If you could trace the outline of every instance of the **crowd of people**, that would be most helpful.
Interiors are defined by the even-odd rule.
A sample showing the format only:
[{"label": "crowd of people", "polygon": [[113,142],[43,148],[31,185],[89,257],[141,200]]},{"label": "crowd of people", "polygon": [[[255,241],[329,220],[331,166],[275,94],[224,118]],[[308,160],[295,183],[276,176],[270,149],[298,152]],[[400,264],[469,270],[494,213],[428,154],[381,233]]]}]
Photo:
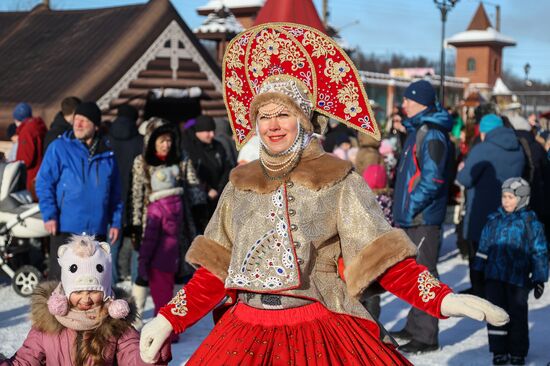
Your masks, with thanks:
[{"label": "crowd of people", "polygon": [[[297,352],[283,356],[299,363],[309,357],[307,342],[326,363],[376,358],[379,363],[409,364],[387,339],[403,342],[398,349],[409,354],[439,349],[438,320],[448,316],[466,316],[488,321],[489,343],[494,365],[524,365],[528,352],[527,296],[532,289],[539,299],[548,279],[548,234],[550,227],[550,136],[536,118],[524,119],[516,108],[499,110],[483,107],[472,121],[439,106],[433,86],[426,80],[415,81],[405,89],[403,102],[382,126],[349,128],[358,112],[369,109],[365,95],[344,105],[331,121],[317,113],[311,103],[314,93],[293,79],[266,79],[250,100],[249,122],[251,139],[238,156],[212,117],[200,115],[179,125],[154,116],[138,124],[139,112],[129,104],[119,106],[117,118],[106,124],[96,103],[66,97],[49,130],[28,103],[21,103],[13,110],[14,126],[7,131],[15,146],[6,159],[22,161],[27,169],[26,187],[36,198],[50,239],[46,247],[48,284],[40,285],[31,300],[33,328],[20,351],[2,366],[34,361],[63,364],[71,357],[81,364],[102,360],[107,364],[134,362],[165,364],[170,360],[169,342],[223,301],[234,308],[219,307],[216,327],[190,360],[190,364],[238,364],[246,357],[276,357],[256,344],[256,340],[295,347]],[[438,280],[437,263],[449,204],[464,205],[457,230],[470,266],[471,288],[458,295]],[[413,304],[404,328],[387,333],[379,328],[380,300],[372,282]],[[149,291],[154,303],[154,318],[142,331],[140,347],[138,331],[144,326],[140,318]],[[131,280],[133,303],[110,290],[117,282]],[[354,66],[341,61],[340,75],[323,73],[332,82],[341,78]],[[312,63],[311,69],[322,77],[323,69]],[[176,283],[187,284],[173,297]],[[289,329],[286,335],[276,331],[281,325]],[[239,349],[248,351],[230,359]],[[355,350],[344,357],[346,346]],[[323,347],[328,338],[334,348]],[[107,347],[111,337],[118,341]]]}]

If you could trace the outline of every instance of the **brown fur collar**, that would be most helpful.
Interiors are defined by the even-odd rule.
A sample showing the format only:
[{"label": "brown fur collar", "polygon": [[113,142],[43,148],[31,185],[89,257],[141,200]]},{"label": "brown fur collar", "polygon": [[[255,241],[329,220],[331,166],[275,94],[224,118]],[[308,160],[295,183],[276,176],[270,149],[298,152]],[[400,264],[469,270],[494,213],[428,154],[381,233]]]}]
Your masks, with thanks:
[{"label": "brown fur collar", "polygon": [[[352,171],[353,167],[351,163],[340,159],[330,154],[325,153],[317,139],[313,139],[305,150],[301,159],[296,168],[292,171],[287,179],[315,191],[332,186],[341,181]],[[264,175],[259,161],[257,160],[233,169],[230,175],[230,182],[238,189],[244,191],[253,191],[262,194],[273,192],[280,186],[281,182],[277,181],[268,180]]]},{"label": "brown fur collar", "polygon": [[201,266],[205,268],[217,277],[224,282],[227,276],[231,258],[231,252],[219,244],[215,241],[209,239],[201,235],[195,238],[186,255],[186,261],[196,267]]},{"label": "brown fur collar", "polygon": [[[47,300],[60,282],[49,281],[38,285],[31,298],[31,325],[41,332],[50,333],[58,333],[64,328],[48,310]],[[117,299],[125,299],[128,303],[130,307],[130,314],[124,319],[114,319],[108,316],[98,328],[93,332],[103,332],[107,334],[107,338],[115,337],[116,338],[122,334],[130,327],[136,316],[136,311],[135,304],[130,297],[118,290],[115,290]]]},{"label": "brown fur collar", "polygon": [[358,297],[381,275],[391,267],[402,260],[416,255],[417,249],[402,229],[394,229],[377,238],[370,244],[361,250],[353,260],[351,264],[345,268],[344,274],[349,294],[354,297]]}]

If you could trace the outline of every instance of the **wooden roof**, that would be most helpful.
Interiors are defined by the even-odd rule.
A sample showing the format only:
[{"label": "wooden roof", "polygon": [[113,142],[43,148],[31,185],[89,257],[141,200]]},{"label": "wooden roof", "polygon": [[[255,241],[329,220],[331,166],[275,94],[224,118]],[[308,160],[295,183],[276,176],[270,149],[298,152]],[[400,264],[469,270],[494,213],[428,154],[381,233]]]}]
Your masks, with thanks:
[{"label": "wooden roof", "polygon": [[467,29],[468,30],[485,30],[490,27],[492,27],[490,20],[486,12],[482,3],[480,3],[473,18],[472,19]]},{"label": "wooden roof", "polygon": [[[168,0],[151,0],[146,4],[87,10],[51,10],[41,4],[29,12],[0,12],[0,117],[0,128],[11,122],[11,110],[17,102],[25,101],[31,104],[36,115],[42,115],[48,123],[59,108],[60,100],[69,95],[75,95],[84,100],[96,100],[103,109],[107,109],[138,89],[142,92],[154,87],[184,87],[199,86],[205,90],[206,97],[211,99],[205,105],[211,115],[225,115],[221,93],[221,70],[184,22]],[[178,55],[175,60],[173,54]]]}]

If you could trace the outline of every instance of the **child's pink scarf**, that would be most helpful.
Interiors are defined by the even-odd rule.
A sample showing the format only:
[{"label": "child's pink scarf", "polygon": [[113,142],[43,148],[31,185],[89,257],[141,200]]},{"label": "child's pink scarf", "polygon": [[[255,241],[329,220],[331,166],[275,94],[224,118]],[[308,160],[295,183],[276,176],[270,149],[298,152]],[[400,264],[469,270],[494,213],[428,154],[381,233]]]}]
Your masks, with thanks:
[{"label": "child's pink scarf", "polygon": [[[65,316],[55,315],[55,318],[64,326],[70,329],[77,331],[83,331],[98,328],[106,314],[102,316],[101,315],[102,306],[98,306],[92,309],[84,311],[71,308]],[[54,291],[64,295],[64,290],[60,284]]]}]

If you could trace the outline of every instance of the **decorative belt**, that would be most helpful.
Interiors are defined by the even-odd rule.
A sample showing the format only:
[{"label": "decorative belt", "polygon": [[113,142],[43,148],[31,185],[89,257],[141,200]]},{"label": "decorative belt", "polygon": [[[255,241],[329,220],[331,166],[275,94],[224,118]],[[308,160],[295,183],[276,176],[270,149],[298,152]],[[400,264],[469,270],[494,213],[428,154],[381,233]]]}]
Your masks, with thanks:
[{"label": "decorative belt", "polygon": [[269,309],[276,310],[300,307],[313,303],[314,301],[307,299],[275,294],[264,294],[248,292],[238,292],[238,300],[243,303],[255,308],[262,309]]}]

